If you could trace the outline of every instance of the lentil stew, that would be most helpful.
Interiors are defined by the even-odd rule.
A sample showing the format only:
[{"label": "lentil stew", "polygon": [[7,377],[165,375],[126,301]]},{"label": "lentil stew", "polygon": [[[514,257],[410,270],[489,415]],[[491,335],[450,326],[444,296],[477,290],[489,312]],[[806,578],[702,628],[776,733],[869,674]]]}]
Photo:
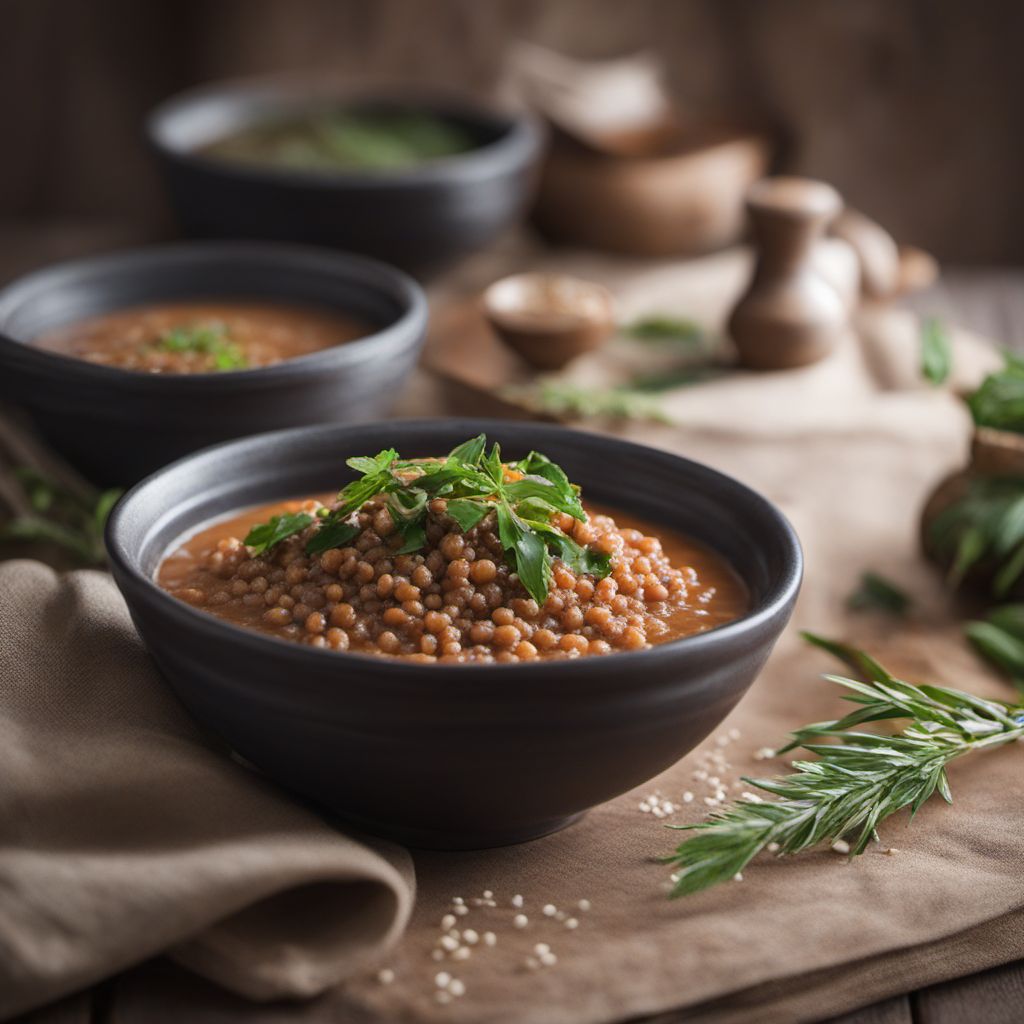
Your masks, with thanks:
[{"label": "lentil stew", "polygon": [[278,637],[331,650],[399,657],[421,662],[509,662],[580,657],[640,649],[714,628],[744,614],[750,599],[740,578],[719,555],[680,535],[598,508],[585,509],[562,470],[537,452],[515,463],[503,463],[496,444],[488,455],[483,435],[457,447],[446,459],[403,460],[392,450],[348,461],[362,476],[334,495],[282,502],[247,510],[207,526],[174,547],[157,569],[157,583],[176,597],[229,622]]},{"label": "lentil stew", "polygon": [[309,354],[362,337],[372,330],[369,325],[335,311],[291,304],[260,302],[216,301],[208,302],[168,303],[131,307],[63,326],[33,340],[37,347],[101,365],[148,373],[203,373],[261,367]]}]

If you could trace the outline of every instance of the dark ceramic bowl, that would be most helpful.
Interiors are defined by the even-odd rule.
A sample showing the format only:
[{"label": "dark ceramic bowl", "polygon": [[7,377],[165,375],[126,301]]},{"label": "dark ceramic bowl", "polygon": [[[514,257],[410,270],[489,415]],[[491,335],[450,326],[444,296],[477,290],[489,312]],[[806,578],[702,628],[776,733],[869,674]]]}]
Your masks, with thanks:
[{"label": "dark ceramic bowl", "polygon": [[[360,257],[294,246],[248,243],[191,243],[149,248],[67,262],[28,274],[0,290],[0,399],[27,408],[42,435],[82,473],[100,483],[129,484],[184,454],[223,440],[277,428],[363,419],[386,412],[418,356],[427,325],[427,304],[420,287],[398,270]],[[376,327],[367,337],[267,367],[209,374],[145,374],[112,368],[45,351],[28,344],[36,336],[67,323],[138,304],[207,298],[246,298],[287,301],[339,309]]]},{"label": "dark ceramic bowl", "polygon": [[347,95],[335,85],[260,80],[220,83],[193,90],[164,102],[147,119],[147,135],[159,158],[173,206],[186,233],[200,237],[260,238],[323,244],[371,255],[420,274],[431,274],[489,243],[499,231],[521,216],[530,200],[543,139],[536,121],[527,114],[511,115],[463,101],[422,98],[374,100],[372,108],[411,109],[439,114],[464,129],[479,145],[465,153],[387,172],[354,171],[311,172],[233,162],[204,156],[199,150],[221,138],[248,127],[333,102],[368,108],[371,101]]},{"label": "dark ceramic bowl", "polygon": [[[691,750],[727,715],[759,672],[792,611],[803,569],[799,543],[787,520],[769,502],[733,479],[685,459],[633,444],[557,427],[494,421],[452,420],[395,422],[278,432],[219,446],[170,465],[129,492],[111,515],[106,537],[114,578],[155,661],[187,709],[273,779],[368,830],[422,847],[485,848],[527,840],[563,828],[587,810],[651,778]],[[315,649],[233,626],[172,597],[152,582],[160,559],[176,540],[208,520],[254,504],[330,490],[341,483],[345,458],[393,446],[410,457],[434,455],[483,430],[508,457],[520,457],[535,447],[559,462],[589,497],[689,534],[725,555],[753,594],[750,613],[715,630],[641,651],[575,660],[503,665],[430,665]]]}]

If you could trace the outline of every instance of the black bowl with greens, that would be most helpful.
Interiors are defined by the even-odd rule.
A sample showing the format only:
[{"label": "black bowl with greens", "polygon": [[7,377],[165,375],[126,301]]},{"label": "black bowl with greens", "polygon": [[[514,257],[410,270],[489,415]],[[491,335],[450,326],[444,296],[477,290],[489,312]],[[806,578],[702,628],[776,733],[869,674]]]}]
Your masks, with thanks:
[{"label": "black bowl with greens", "polygon": [[355,97],[331,86],[271,81],[216,83],[170,99],[150,114],[146,131],[162,167],[173,205],[187,234],[202,237],[261,238],[324,244],[371,255],[420,274],[432,273],[483,246],[522,214],[528,201],[541,148],[541,133],[533,118],[451,99]]},{"label": "black bowl with greens", "polygon": [[[421,289],[401,271],[362,257],[282,244],[195,242],[131,250],[60,263],[25,275],[0,289],[0,399],[28,411],[41,435],[78,471],[96,483],[127,485],[174,459],[213,443],[269,429],[358,419],[387,413],[397,401],[403,381],[417,360],[427,326],[427,303]],[[269,303],[296,303],[344,313],[367,325],[366,336],[272,365],[218,372],[180,374],[133,372],[48,351],[32,342],[54,329],[106,313],[157,303],[227,298],[256,299]]]},{"label": "black bowl with greens", "polygon": [[[456,419],[316,427],[255,436],[197,453],[153,475],[128,493],[111,515],[106,538],[114,578],[158,667],[189,712],[272,779],[363,827],[420,846],[455,848],[495,846],[535,838],[564,827],[593,806],[650,779],[687,753],[721,722],[756,677],[793,610],[803,569],[799,543],[790,525],[772,504],[734,479],[678,456],[611,438],[544,425]],[[512,461],[540,449],[582,487],[585,499],[685,534],[723,557],[747,585],[749,612],[706,632],[608,656],[501,664],[428,664],[293,643],[218,618],[162,589],[154,577],[163,557],[200,526],[245,508],[333,489],[358,475],[345,459],[394,447],[409,459],[441,455],[482,432]]]}]

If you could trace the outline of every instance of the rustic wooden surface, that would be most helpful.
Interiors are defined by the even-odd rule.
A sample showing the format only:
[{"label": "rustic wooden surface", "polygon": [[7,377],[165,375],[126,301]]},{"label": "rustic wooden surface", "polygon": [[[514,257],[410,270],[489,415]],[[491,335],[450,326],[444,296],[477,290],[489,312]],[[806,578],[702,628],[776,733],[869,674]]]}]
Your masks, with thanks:
[{"label": "rustic wooden surface", "polygon": [[[268,1024],[344,1024],[319,1014],[315,1003],[295,1009],[275,1008],[256,1009],[164,960],[157,960],[142,965],[87,992],[78,994],[19,1018],[14,1024],[158,1024],[187,1021],[191,1024],[237,1024],[252,1020]],[[964,1024],[1017,1024],[1024,1019],[1024,961],[889,999],[833,1019],[829,1024]],[[1024,350],[1024,270],[948,271],[938,285],[907,302],[923,313],[943,317],[996,339],[1013,348]],[[166,998],[173,992],[174,1008],[168,1016]],[[669,1024],[673,1017],[661,1014],[658,1024]]]},{"label": "rustic wooden surface", "polygon": [[495,85],[507,47],[518,38],[538,41],[586,58],[650,49],[663,59],[670,85],[686,111],[708,116],[726,108],[778,126],[785,167],[832,181],[850,202],[884,223],[903,240],[924,246],[945,260],[969,263],[1024,262],[1024,192],[1018,187],[1024,165],[1024,134],[1018,130],[1024,63],[1018,58],[1024,8],[1017,0],[922,0],[822,3],[817,0],[629,0],[373,0],[219,0],[153,0],[135,4],[118,0],[6,0],[0,43],[0,110],[7,158],[0,162],[0,217],[5,219],[114,218],[151,225],[166,213],[152,161],[138,129],[147,110],[170,93],[210,79],[298,70],[405,79],[433,87],[485,90]]}]

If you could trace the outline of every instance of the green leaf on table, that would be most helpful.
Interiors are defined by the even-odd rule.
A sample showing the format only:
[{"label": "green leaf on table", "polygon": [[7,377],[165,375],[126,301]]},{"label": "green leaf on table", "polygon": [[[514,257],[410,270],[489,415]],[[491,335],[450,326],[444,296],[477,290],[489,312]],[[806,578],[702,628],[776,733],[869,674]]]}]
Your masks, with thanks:
[{"label": "green leaf on table", "polygon": [[939,386],[945,383],[949,376],[952,368],[952,349],[949,334],[940,320],[931,316],[923,322],[921,330],[921,373],[934,386]]},{"label": "green leaf on table", "polygon": [[847,607],[854,611],[873,610],[897,616],[903,616],[912,604],[912,599],[896,585],[879,574],[869,570],[862,574],[858,587],[847,597]]},{"label": "green leaf on table", "polygon": [[684,318],[661,314],[655,314],[640,318],[625,326],[622,330],[625,335],[638,340],[652,342],[670,342],[693,346],[698,344],[704,340],[705,332],[696,322]]}]

